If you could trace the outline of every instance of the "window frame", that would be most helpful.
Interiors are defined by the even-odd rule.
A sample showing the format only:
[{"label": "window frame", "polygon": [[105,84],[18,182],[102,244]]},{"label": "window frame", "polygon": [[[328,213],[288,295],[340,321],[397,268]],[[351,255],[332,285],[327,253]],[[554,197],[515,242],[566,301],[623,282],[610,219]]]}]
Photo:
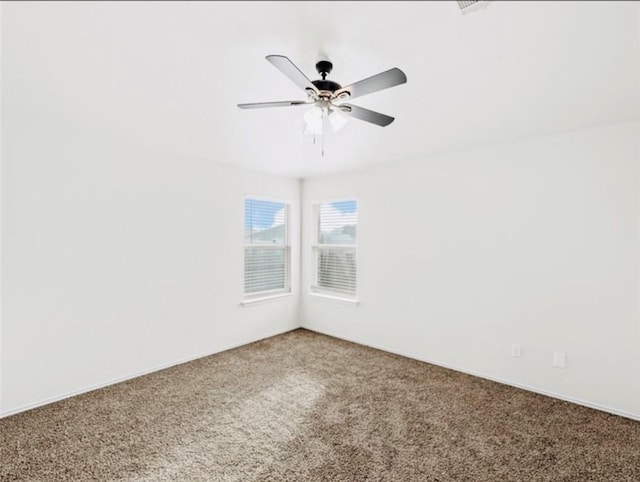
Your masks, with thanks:
[{"label": "window frame", "polygon": [[[358,304],[358,273],[359,269],[358,252],[358,245],[359,237],[357,234],[354,244],[327,244],[319,242],[320,236],[320,205],[329,203],[352,202],[356,202],[356,212],[359,222],[360,203],[356,197],[347,197],[315,201],[312,205],[313,229],[313,242],[311,246],[313,271],[312,282],[310,289],[311,294],[324,298]],[[353,293],[349,293],[324,287],[318,286],[318,259],[320,252],[328,250],[333,250],[347,252],[353,252],[355,265],[355,288]],[[358,233],[358,223],[356,223],[356,233]]]},{"label": "window frame", "polygon": [[[285,200],[253,195],[251,194],[245,194],[243,198],[243,284],[242,292],[243,294],[243,304],[247,304],[285,296],[291,294],[291,266],[290,219],[291,203]],[[284,237],[283,244],[263,243],[247,243],[245,233],[246,227],[246,200],[262,201],[273,203],[283,204],[284,208]],[[277,250],[284,250],[284,262],[285,266],[284,271],[284,287],[247,293],[246,290],[246,257],[248,248],[270,249]]]}]

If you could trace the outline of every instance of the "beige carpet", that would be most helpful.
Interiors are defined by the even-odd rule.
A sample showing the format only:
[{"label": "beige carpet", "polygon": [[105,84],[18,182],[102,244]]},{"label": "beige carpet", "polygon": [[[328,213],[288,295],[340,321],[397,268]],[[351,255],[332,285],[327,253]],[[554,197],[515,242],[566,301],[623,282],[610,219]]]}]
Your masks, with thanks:
[{"label": "beige carpet", "polygon": [[0,479],[4,481],[307,481],[640,481],[640,423],[305,331],[300,330],[0,420]]}]

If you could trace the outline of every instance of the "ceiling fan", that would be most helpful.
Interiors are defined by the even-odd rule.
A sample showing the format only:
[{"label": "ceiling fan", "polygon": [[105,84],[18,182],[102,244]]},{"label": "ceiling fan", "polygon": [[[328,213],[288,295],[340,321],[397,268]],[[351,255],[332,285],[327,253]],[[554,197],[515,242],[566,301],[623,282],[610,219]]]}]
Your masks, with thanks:
[{"label": "ceiling fan", "polygon": [[311,81],[287,56],[277,55],[270,55],[265,58],[297,85],[307,93],[307,100],[302,100],[238,104],[238,108],[245,109],[298,106],[314,106],[304,116],[307,128],[311,133],[321,135],[330,129],[336,131],[343,127],[346,122],[344,115],[384,127],[393,122],[394,118],[390,116],[344,102],[346,101],[408,82],[406,76],[399,68],[394,68],[344,87],[334,81],[325,79],[332,70],[334,65],[325,59],[316,63],[316,70],[322,79]]}]

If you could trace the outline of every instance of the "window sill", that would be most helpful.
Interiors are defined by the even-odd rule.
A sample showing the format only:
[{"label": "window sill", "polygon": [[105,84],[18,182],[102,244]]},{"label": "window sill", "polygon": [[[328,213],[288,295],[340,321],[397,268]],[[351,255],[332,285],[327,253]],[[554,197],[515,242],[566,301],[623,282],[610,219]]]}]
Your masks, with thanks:
[{"label": "window sill", "polygon": [[336,302],[352,305],[356,305],[356,307],[360,303],[358,299],[345,297],[334,295],[316,292],[309,292],[308,294],[311,296]]},{"label": "window sill", "polygon": [[261,297],[251,298],[243,300],[240,305],[244,307],[262,303],[280,299],[285,297],[292,296],[292,292],[282,293]]}]

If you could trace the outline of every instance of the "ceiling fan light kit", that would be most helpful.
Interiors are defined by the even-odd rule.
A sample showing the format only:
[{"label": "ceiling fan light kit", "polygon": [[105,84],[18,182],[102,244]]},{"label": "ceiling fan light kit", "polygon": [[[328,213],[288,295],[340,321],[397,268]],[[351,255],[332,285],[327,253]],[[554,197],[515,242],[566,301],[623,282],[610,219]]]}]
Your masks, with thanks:
[{"label": "ceiling fan light kit", "polygon": [[348,116],[383,127],[394,121],[393,117],[350,104],[344,103],[344,101],[406,83],[407,79],[405,74],[398,68],[394,68],[342,88],[339,83],[325,78],[333,71],[333,64],[327,60],[322,60],[316,63],[316,70],[322,79],[310,81],[292,61],[283,55],[270,55],[265,58],[297,85],[307,93],[307,101],[286,101],[238,104],[239,108],[244,109],[297,106],[304,105],[313,107],[304,113],[305,131],[314,135],[314,143],[316,135],[322,136],[324,145],[324,136],[328,131],[337,132],[346,125]]},{"label": "ceiling fan light kit", "polygon": [[322,135],[324,126],[324,117],[327,116],[328,124],[332,132],[337,132],[343,128],[347,124],[348,118],[344,115],[340,109],[328,108],[325,110],[315,104],[311,109],[307,110],[304,115],[305,127],[305,132],[308,132],[314,135]]}]

